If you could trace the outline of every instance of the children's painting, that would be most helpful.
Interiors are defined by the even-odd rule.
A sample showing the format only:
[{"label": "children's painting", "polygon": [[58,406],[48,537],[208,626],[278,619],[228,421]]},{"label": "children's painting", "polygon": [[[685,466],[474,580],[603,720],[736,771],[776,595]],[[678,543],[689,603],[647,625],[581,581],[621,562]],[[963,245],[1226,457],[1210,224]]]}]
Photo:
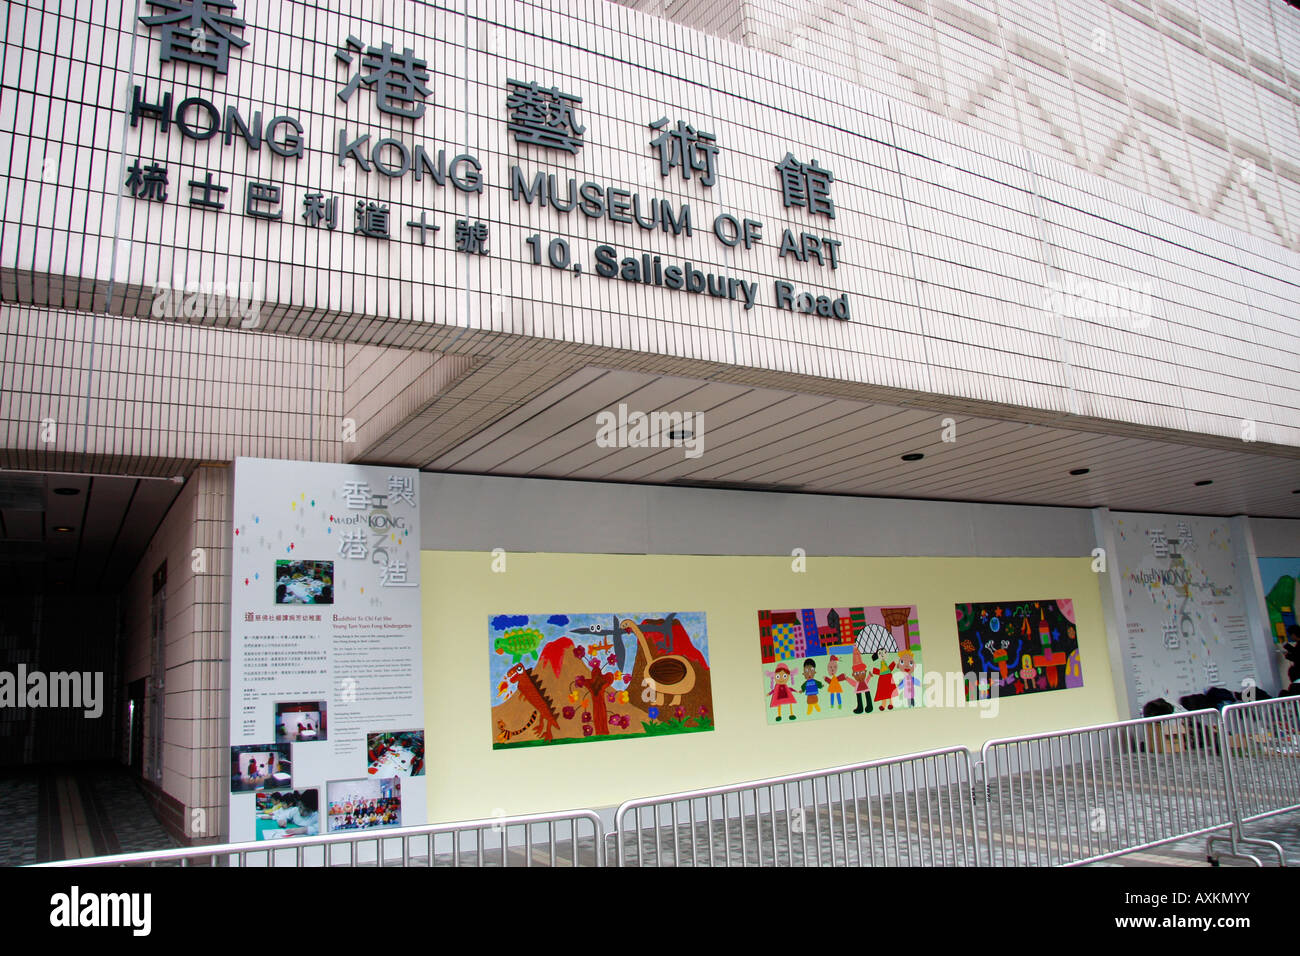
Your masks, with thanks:
[{"label": "children's painting", "polygon": [[762,610],[758,614],[767,720],[769,724],[866,715],[922,706],[922,664],[918,615],[915,605],[885,606]]},{"label": "children's painting", "polygon": [[981,686],[1001,697],[1082,687],[1083,683],[1073,603],[1068,599],[956,604],[958,638],[968,701],[982,694]]},{"label": "children's painting", "polygon": [[1280,644],[1288,641],[1288,630],[1300,624],[1300,564],[1300,558],[1260,558],[1258,561],[1271,633],[1275,641]]},{"label": "children's painting", "polygon": [[667,612],[637,613],[614,611],[605,613],[561,614],[502,614],[489,618],[491,694],[491,727],[494,750],[710,731],[714,725],[706,615],[701,612]]}]

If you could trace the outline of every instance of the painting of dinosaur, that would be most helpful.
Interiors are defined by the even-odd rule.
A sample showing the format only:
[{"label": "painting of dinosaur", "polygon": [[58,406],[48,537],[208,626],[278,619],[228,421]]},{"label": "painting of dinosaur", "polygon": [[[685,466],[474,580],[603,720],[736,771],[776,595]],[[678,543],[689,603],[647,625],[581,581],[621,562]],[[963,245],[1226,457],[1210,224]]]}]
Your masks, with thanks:
[{"label": "painting of dinosaur", "polygon": [[533,709],[540,722],[534,727],[534,734],[540,739],[551,740],[559,719],[554,704],[540,684],[534,671],[517,662],[509,670],[506,675],[506,681]]},{"label": "painting of dinosaur", "polygon": [[501,637],[497,638],[494,643],[494,649],[497,654],[510,656],[513,664],[517,664],[529,657],[536,659],[540,647],[542,643],[542,635],[534,628],[516,628],[508,631]]},{"label": "painting of dinosaur", "polygon": [[706,618],[702,612],[608,613],[498,614],[489,617],[490,674],[495,688],[491,711],[494,750],[713,730],[713,718]]}]

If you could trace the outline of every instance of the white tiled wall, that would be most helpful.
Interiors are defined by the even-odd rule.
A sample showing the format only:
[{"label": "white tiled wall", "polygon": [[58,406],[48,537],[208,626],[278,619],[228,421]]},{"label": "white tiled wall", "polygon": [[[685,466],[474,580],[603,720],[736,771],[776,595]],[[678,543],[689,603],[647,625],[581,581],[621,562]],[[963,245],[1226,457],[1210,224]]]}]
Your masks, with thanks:
[{"label": "white tiled wall", "polygon": [[[743,0],[739,5],[744,43],[991,134],[1297,250],[1300,233],[1293,222],[1300,183],[1297,107],[1300,102],[1300,21],[1294,8],[1264,0],[1089,0],[1057,4],[1026,0],[986,0],[961,4],[946,0]],[[724,20],[686,3],[631,0],[630,5],[721,36],[735,38],[734,11]]]},{"label": "white tiled wall", "polygon": [[[129,581],[124,595],[125,655],[123,684],[150,675],[150,609],[152,576],[159,566],[166,563],[165,690],[161,789],[186,809],[186,834],[196,839],[217,837],[225,828],[228,735],[227,714],[229,608],[231,524],[229,510],[231,476],[229,467],[199,467],[178,496]],[[195,549],[203,549],[203,571],[195,571]],[[153,714],[145,713],[146,740]],[[189,815],[200,808],[205,816]]]},{"label": "white tiled wall", "polygon": [[[667,369],[793,388],[855,382],[864,397],[898,389],[922,402],[989,402],[1014,419],[1019,409],[1234,437],[1251,418],[1259,441],[1300,445],[1300,256],[1293,250],[1295,91],[1286,65],[1298,50],[1287,9],[1240,3],[1229,15],[1120,0],[1056,6],[1033,3],[747,3],[742,10],[748,48],[601,0],[537,3],[467,0],[447,6],[342,0],[332,12],[307,3],[248,0],[238,5],[249,47],[231,54],[229,75],[159,61],[157,32],[133,22],[133,4],[90,3],[48,12],[17,3],[4,9],[0,149],[9,154],[0,237],[0,297],[82,309],[113,295],[112,309],[148,314],[153,282],[192,278],[255,283],[266,299],[264,332],[365,344],[392,344],[490,358],[531,339],[588,348],[591,362]],[[133,83],[156,102],[164,91],[300,119],[308,150],[301,162],[169,134],[124,121]],[[510,201],[508,170],[514,164],[691,203],[697,230],[689,239]],[[345,105],[335,96],[348,72],[333,54],[348,34],[414,49],[430,63],[432,104],[421,121],[383,118],[364,89]],[[347,179],[335,155],[338,127],[478,156],[487,185],[481,195],[374,174]],[[758,308],[591,276],[597,241],[759,282]],[[535,79],[581,96],[587,143],[577,155],[515,144],[505,129],[505,79]],[[718,136],[720,181],[713,189],[660,176],[646,123],[662,116],[685,119]],[[774,165],[788,151],[834,170],[835,221],[782,207]],[[185,181],[212,170],[236,208],[250,179],[283,186],[283,222],[188,208]],[[850,295],[855,319],[847,324],[772,307],[774,279]],[[1052,289],[1137,289],[1143,313],[1107,318],[1052,308]],[[784,226],[841,240],[844,264],[837,272],[777,257]],[[172,197],[160,205],[121,194],[126,165],[138,159],[168,164]],[[529,262],[525,236],[566,237],[589,273],[581,278]],[[748,252],[725,248],[708,227],[722,211],[764,222],[764,245]],[[398,242],[354,236],[350,206],[358,198],[390,203]],[[299,218],[303,193],[318,189],[342,198],[343,225],[332,233],[307,228]],[[489,256],[466,256],[450,248],[457,217],[490,224]],[[432,246],[414,244],[404,223],[423,209],[443,228]],[[1236,161],[1243,152],[1256,158],[1250,195]],[[760,31],[783,38],[775,56],[761,51]],[[730,7],[714,29],[731,31]]]},{"label": "white tiled wall", "polygon": [[5,466],[81,470],[85,461],[112,461],[139,474],[172,475],[184,470],[190,461],[229,461],[240,455],[338,461],[345,452],[340,440],[344,376],[343,345],[294,337],[29,307],[0,306],[0,344],[6,364],[0,391],[0,434],[5,435]]}]

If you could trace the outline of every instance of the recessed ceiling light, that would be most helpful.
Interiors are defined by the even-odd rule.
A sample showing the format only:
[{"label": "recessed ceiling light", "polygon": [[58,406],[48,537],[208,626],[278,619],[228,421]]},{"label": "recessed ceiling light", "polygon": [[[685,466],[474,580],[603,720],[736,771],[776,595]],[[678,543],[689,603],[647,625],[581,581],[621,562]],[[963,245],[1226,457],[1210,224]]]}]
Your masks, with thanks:
[{"label": "recessed ceiling light", "polygon": [[1214,482],[1211,480],[1199,480],[1194,483],[1196,487],[1207,486]]},{"label": "recessed ceiling light", "polygon": [[909,453],[901,456],[901,460],[909,462],[922,460],[924,457],[924,453]]},{"label": "recessed ceiling light", "polygon": [[72,496],[80,493],[80,489],[73,487],[59,487],[52,490],[55,494],[65,496]]},{"label": "recessed ceiling light", "polygon": [[71,526],[63,525],[54,526],[53,530],[56,532],[60,532],[65,533],[71,532],[75,529]]},{"label": "recessed ceiling light", "polygon": [[1080,476],[1088,474],[1091,470],[1088,468],[1078,468],[1070,471],[1069,474],[1072,476]]}]

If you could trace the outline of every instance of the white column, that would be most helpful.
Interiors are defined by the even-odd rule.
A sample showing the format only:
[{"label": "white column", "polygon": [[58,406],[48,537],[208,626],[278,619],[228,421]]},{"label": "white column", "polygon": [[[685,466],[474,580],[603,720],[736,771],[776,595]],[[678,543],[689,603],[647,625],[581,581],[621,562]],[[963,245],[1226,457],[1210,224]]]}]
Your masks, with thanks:
[{"label": "white column", "polygon": [[1253,533],[1248,516],[1240,515],[1230,518],[1231,537],[1234,557],[1238,568],[1238,583],[1242,590],[1258,684],[1263,691],[1275,696],[1283,686],[1281,664],[1283,659],[1276,650],[1277,645],[1271,633]]},{"label": "white column", "polygon": [[1136,699],[1132,668],[1127,666],[1128,622],[1123,600],[1123,583],[1115,562],[1118,556],[1113,522],[1108,507],[1092,508],[1096,545],[1101,549],[1106,571],[1100,573],[1101,602],[1105,618],[1106,635],[1117,709],[1122,720],[1139,715],[1143,702]]}]

